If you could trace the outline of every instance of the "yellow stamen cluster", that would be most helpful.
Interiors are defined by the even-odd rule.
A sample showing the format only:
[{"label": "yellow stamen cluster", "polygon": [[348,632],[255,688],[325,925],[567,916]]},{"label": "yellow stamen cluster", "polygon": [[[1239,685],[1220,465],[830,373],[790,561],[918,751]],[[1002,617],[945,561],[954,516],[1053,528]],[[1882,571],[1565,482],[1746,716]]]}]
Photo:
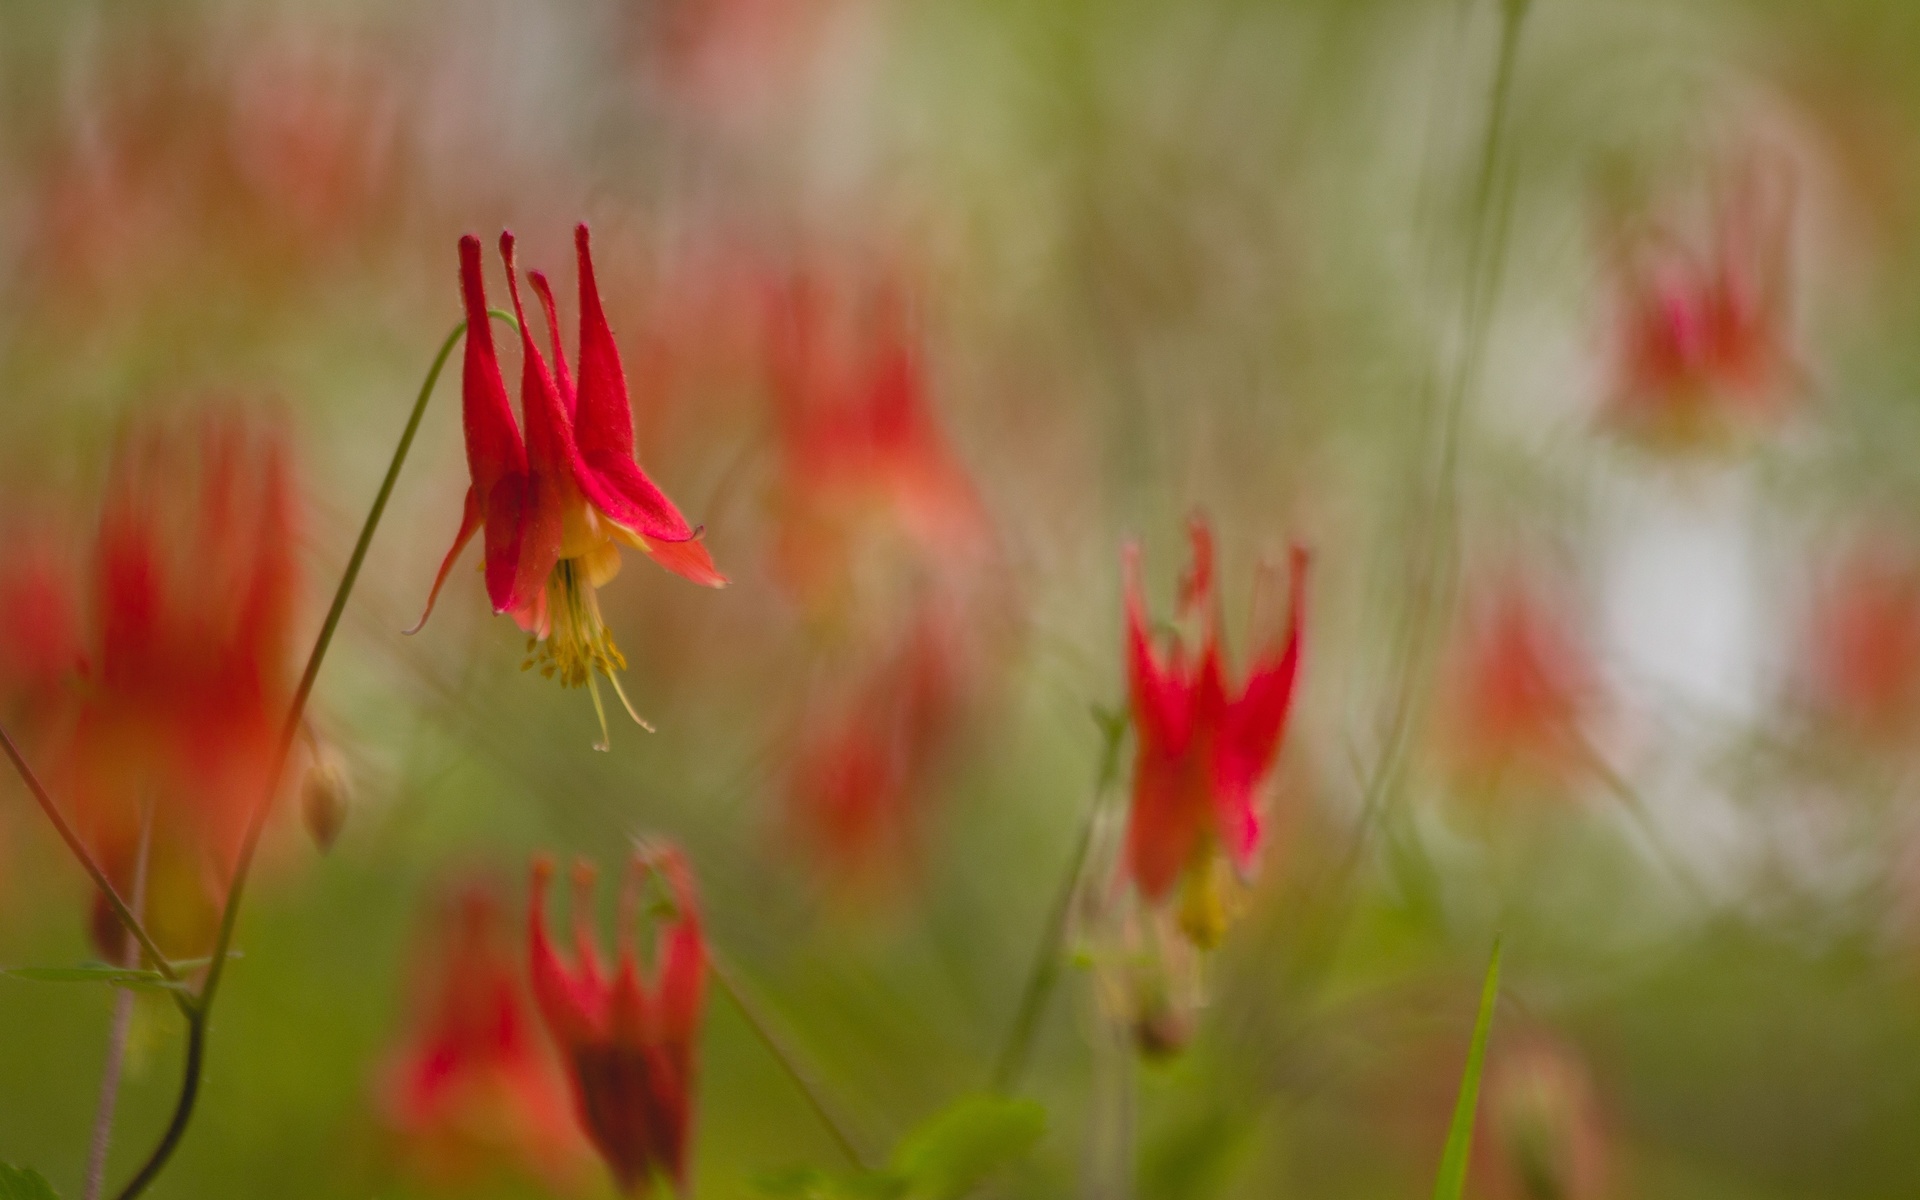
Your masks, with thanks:
[{"label": "yellow stamen cluster", "polygon": [[1214,950],[1221,942],[1238,906],[1231,895],[1227,864],[1219,853],[1209,850],[1185,872],[1181,882],[1178,911],[1178,925],[1193,945],[1202,950]]},{"label": "yellow stamen cluster", "polygon": [[588,580],[585,565],[574,559],[562,559],[548,578],[547,589],[548,632],[546,638],[529,638],[522,671],[538,666],[543,677],[557,678],[563,687],[588,687],[600,722],[602,737],[595,749],[608,750],[605,714],[594,672],[607,676],[627,713],[640,726],[651,731],[652,727],[634,711],[614,673],[628,666],[601,617],[596,593]]}]

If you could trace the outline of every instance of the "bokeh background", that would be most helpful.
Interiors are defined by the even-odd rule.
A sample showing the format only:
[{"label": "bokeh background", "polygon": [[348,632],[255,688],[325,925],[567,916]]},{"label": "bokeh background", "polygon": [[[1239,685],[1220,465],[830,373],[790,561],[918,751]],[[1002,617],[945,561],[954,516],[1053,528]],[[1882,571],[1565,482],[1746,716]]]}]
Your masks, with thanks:
[{"label": "bokeh background", "polygon": [[[352,784],[331,852],[314,850],[290,788],[242,921],[194,1128],[154,1196],[611,1196],[578,1146],[530,1166],[510,1130],[431,1150],[393,1082],[429,1020],[463,893],[491,895],[508,970],[520,962],[529,855],[585,855],[615,874],[636,832],[678,840],[697,867],[708,929],[876,1149],[989,1080],[1095,796],[1104,712],[1123,704],[1121,546],[1138,538],[1154,611],[1167,614],[1192,512],[1212,519],[1232,647],[1243,658],[1276,615],[1253,581],[1295,541],[1313,550],[1302,691],[1267,799],[1270,836],[1239,920],[1200,970],[1185,1050],[1144,1062],[1112,1015],[1079,930],[1023,1084],[1049,1115],[1035,1152],[987,1185],[998,1195],[1388,1197],[1431,1186],[1489,945],[1503,931],[1507,967],[1470,1194],[1492,1197],[1886,1197],[1920,1190],[1920,830],[1912,811],[1920,714],[1920,221],[1920,10],[1902,1],[1533,0],[1501,73],[1499,0],[621,0],[183,3],[12,3],[0,23],[0,569],[88,561],[115,457],[146,426],[239,410],[285,437],[297,482],[295,646],[307,645],[434,350],[460,315],[455,240],[513,228],[524,263],[552,274],[571,343],[573,223],[585,220],[634,392],[641,461],[697,524],[732,586],[710,593],[632,559],[600,598],[652,736],[616,717],[605,754],[587,697],[521,671],[522,636],[488,611],[469,550],[425,630],[406,638],[458,519],[465,476],[455,372],[441,383],[316,693],[313,726]],[[113,1000],[105,989],[0,978],[0,1153],[77,1196]],[[694,1146],[698,1195],[754,1196],[767,1170],[840,1165],[835,1145],[731,1004],[708,1003]],[[12,776],[0,782],[0,965],[62,965],[92,957],[86,884]],[[178,1014],[149,996],[138,1006],[110,1176],[123,1179],[165,1121],[181,1056]],[[15,604],[4,703],[30,754],[61,759],[57,699],[23,685],[39,634]],[[1531,1130],[1567,1162],[1556,1191],[1527,1190]]]}]

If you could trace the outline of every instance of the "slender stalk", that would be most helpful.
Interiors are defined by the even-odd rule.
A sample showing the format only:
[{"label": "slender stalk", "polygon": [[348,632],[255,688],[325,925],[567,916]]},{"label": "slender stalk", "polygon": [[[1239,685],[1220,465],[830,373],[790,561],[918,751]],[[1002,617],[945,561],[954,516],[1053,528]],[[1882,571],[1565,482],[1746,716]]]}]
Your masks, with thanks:
[{"label": "slender stalk", "polygon": [[1461,312],[1461,346],[1444,394],[1435,395],[1440,384],[1429,374],[1422,410],[1431,415],[1435,402],[1440,403],[1437,466],[1420,502],[1433,536],[1417,540],[1414,560],[1409,565],[1411,601],[1395,632],[1397,674],[1386,709],[1380,750],[1362,788],[1361,809],[1350,844],[1333,870],[1327,886],[1331,911],[1322,933],[1304,943],[1297,960],[1302,978],[1317,974],[1332,961],[1351,909],[1352,889],[1368,846],[1399,797],[1418,725],[1420,701],[1440,630],[1451,606],[1457,571],[1458,478],[1461,426],[1468,399],[1477,383],[1505,262],[1512,190],[1499,188],[1505,162],[1504,145],[1522,30],[1531,0],[1500,0],[1501,33],[1470,213],[1467,274]]},{"label": "slender stalk", "polygon": [[[445,363],[467,328],[464,320],[453,328],[436,355],[419,392],[388,469],[367,516],[295,690],[262,795],[253,807],[237,859],[205,978],[195,1001],[186,1009],[189,1025],[186,1063],[179,1095],[166,1131],[137,1174],[118,1195],[117,1200],[134,1200],[164,1168],[187,1129],[196,1103],[204,1062],[207,1016],[222,980],[248,874],[288,759],[303,724],[306,705],[324,659]],[[518,328],[512,315],[489,309],[489,315]]]},{"label": "slender stalk", "polygon": [[118,1193],[118,1200],[128,1200],[141,1194],[165,1166],[185,1132],[197,1099],[203,1067],[206,1031],[206,1009],[196,1005],[188,1014],[188,1035],[181,1091],[168,1125],[160,1141],[131,1181]]},{"label": "slender stalk", "polygon": [[818,1081],[774,1028],[760,1007],[744,990],[737,976],[717,949],[709,945],[707,949],[710,974],[727,994],[753,1031],[798,1089],[847,1159],[862,1170],[872,1170],[875,1164],[860,1148],[859,1140],[851,1133],[847,1122],[828,1101]]},{"label": "slender stalk", "polygon": [[1103,751],[1091,802],[1075,849],[1061,883],[1034,958],[1010,1034],[998,1058],[992,1079],[992,1090],[1002,1093],[1013,1091],[1024,1071],[1040,1020],[1058,980],[1064,942],[1074,900],[1086,868],[1106,796],[1118,774],[1120,748],[1126,726],[1124,720],[1102,718]]},{"label": "slender stalk", "polygon": [[1383,749],[1367,786],[1358,836],[1350,858],[1354,862],[1398,787],[1411,737],[1416,700],[1433,636],[1450,604],[1458,550],[1457,528],[1460,425],[1484,358],[1493,308],[1503,273],[1511,212],[1511,189],[1498,190],[1521,31],[1531,0],[1501,0],[1501,34],[1470,218],[1466,287],[1461,316],[1462,346],[1442,404],[1438,471],[1425,509],[1433,517],[1434,536],[1427,540],[1428,553],[1413,568],[1413,609],[1400,635],[1403,669],[1389,713]]},{"label": "slender stalk", "polygon": [[[46,815],[70,850],[108,901],[112,910],[122,926],[137,942],[159,973],[171,982],[179,982],[179,976],[173,965],[160,951],[151,936],[117,891],[60,811],[5,729],[0,726],[0,743]],[[190,997],[175,988],[174,994],[184,1010],[193,1003]]]},{"label": "slender stalk", "polygon": [[[83,1200],[97,1200],[102,1190],[124,1059],[136,997],[132,989],[124,988],[116,992],[100,1092],[83,1185]],[[137,919],[143,912],[152,833],[153,804],[150,797],[143,806],[133,888],[133,912]],[[121,956],[122,964],[131,968],[139,965],[139,945],[129,932],[125,937]]]},{"label": "slender stalk", "polygon": [[1087,1200],[1131,1200],[1137,1191],[1137,1104],[1136,1091],[1138,1056],[1131,1032],[1110,1007],[1101,1005],[1094,1019],[1090,1111],[1079,1195]]},{"label": "slender stalk", "polygon": [[1711,903],[1711,892],[1692,869],[1669,844],[1638,791],[1603,755],[1583,732],[1575,730],[1572,734],[1576,751],[1589,769],[1628,814],[1669,873],[1703,906]]}]

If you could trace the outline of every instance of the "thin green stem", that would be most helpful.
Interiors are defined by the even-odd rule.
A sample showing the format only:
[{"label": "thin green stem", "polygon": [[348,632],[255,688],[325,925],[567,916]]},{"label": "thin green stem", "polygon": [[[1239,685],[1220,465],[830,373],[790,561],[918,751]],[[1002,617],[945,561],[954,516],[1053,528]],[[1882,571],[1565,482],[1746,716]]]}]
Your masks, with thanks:
[{"label": "thin green stem", "polygon": [[1573,730],[1574,748],[1587,767],[1628,814],[1667,870],[1703,907],[1711,904],[1711,892],[1692,869],[1669,844],[1638,791],[1600,752],[1583,731]]},{"label": "thin green stem", "polygon": [[1343,928],[1351,889],[1366,850],[1400,794],[1418,722],[1419,702],[1445,616],[1450,611],[1458,568],[1457,491],[1460,434],[1466,403],[1478,379],[1505,259],[1511,211],[1511,189],[1500,191],[1504,146],[1521,34],[1531,0],[1501,0],[1501,35],[1471,209],[1466,285],[1461,310],[1462,347],[1444,396],[1434,397],[1438,384],[1430,374],[1424,408],[1429,414],[1436,399],[1441,402],[1437,464],[1430,493],[1423,492],[1422,511],[1430,521],[1433,536],[1418,539],[1418,553],[1410,568],[1410,605],[1395,634],[1398,677],[1393,682],[1379,753],[1364,782],[1361,809],[1352,840],[1333,872],[1328,889],[1334,911],[1325,935],[1304,949],[1301,969],[1311,975],[1330,962]]},{"label": "thin green stem", "polygon": [[[291,751],[303,725],[306,706],[318,674],[445,363],[467,328],[465,320],[455,325],[434,358],[349,559],[297,685],[279,739],[264,792],[252,810],[223,909],[206,976],[196,1000],[186,1009],[189,1023],[187,1059],[181,1088],[171,1120],[161,1139],[133,1179],[118,1195],[117,1200],[131,1200],[141,1194],[167,1163],[188,1127],[197,1098],[204,1060],[207,1016],[223,977],[247,877]],[[489,315],[518,328],[514,317],[498,310],[489,310]]]},{"label": "thin green stem", "polygon": [[1457,488],[1461,426],[1467,400],[1478,379],[1505,260],[1511,211],[1511,190],[1497,195],[1504,159],[1503,150],[1521,33],[1530,0],[1502,0],[1500,42],[1471,212],[1466,286],[1462,307],[1462,347],[1443,401],[1438,468],[1426,509],[1431,516],[1435,535],[1423,540],[1428,552],[1414,569],[1413,608],[1400,639],[1403,668],[1388,719],[1385,742],[1363,806],[1362,838],[1383,813],[1399,782],[1413,725],[1415,702],[1430,646],[1448,608],[1458,565]]},{"label": "thin green stem", "polygon": [[1062,950],[1076,892],[1084,875],[1106,797],[1119,773],[1119,753],[1126,726],[1124,718],[1100,715],[1104,744],[1092,798],[1074,851],[1051,908],[1045,931],[1036,951],[1008,1039],[999,1055],[992,1079],[992,1090],[1002,1093],[1012,1092],[1025,1068],[1040,1021],[1059,978]]},{"label": "thin green stem", "polygon": [[[133,937],[161,975],[171,982],[180,982],[176,967],[161,952],[140,920],[114,888],[110,880],[65,818],[4,727],[0,727],[0,742],[14,766],[65,843],[106,899],[120,924]],[[179,989],[171,989],[184,1011],[191,1005],[192,999]]]},{"label": "thin green stem", "polygon": [[[306,706],[319,671],[414,440],[435,387],[450,354],[466,331],[464,320],[454,327],[434,358],[346,566],[296,689],[280,736],[267,789],[253,808],[226,900],[206,979],[199,996],[203,1007],[210,1003],[221,981],[249,871],[279,786],[279,779],[304,722]],[[498,310],[489,310],[489,315],[518,328],[514,317]]]},{"label": "thin green stem", "polygon": [[159,1143],[130,1182],[118,1193],[118,1200],[128,1200],[142,1193],[170,1160],[173,1151],[185,1133],[197,1099],[203,1069],[206,1029],[206,1010],[197,1005],[188,1015],[188,1036],[182,1085],[173,1113]]},{"label": "thin green stem", "polygon": [[[101,1086],[83,1183],[82,1200],[97,1200],[104,1185],[108,1154],[136,996],[131,988],[119,990],[115,996]],[[133,886],[133,905],[136,917],[143,915],[151,845],[154,805],[150,796],[143,804]],[[129,933],[123,940],[121,964],[130,968],[139,967],[139,946]]]},{"label": "thin green stem", "polygon": [[710,974],[729,997],[755,1034],[793,1082],[847,1159],[862,1170],[873,1170],[875,1164],[860,1148],[846,1121],[827,1100],[819,1083],[741,985],[737,976],[717,949],[709,945],[707,949]]}]

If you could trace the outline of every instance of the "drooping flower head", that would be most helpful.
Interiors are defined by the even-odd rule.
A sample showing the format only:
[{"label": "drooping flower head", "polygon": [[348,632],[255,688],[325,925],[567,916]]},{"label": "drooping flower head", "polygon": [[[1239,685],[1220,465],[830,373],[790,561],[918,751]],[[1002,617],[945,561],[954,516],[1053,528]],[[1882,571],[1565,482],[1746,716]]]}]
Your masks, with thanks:
[{"label": "drooping flower head", "polygon": [[1301,613],[1307,563],[1305,550],[1293,550],[1286,631],[1255,651],[1245,680],[1236,690],[1230,682],[1220,642],[1212,533],[1202,517],[1190,521],[1193,561],[1180,589],[1180,611],[1199,621],[1198,646],[1191,650],[1176,634],[1164,655],[1154,647],[1139,573],[1137,545],[1126,552],[1129,697],[1137,743],[1132,807],[1125,848],[1127,870],[1147,903],[1160,904],[1179,880],[1184,882],[1180,916],[1183,929],[1198,946],[1212,946],[1225,930],[1222,858],[1244,875],[1253,868],[1261,842],[1260,786],[1278,755],[1293,697],[1301,649]]},{"label": "drooping flower head", "polygon": [[[644,1194],[655,1175],[664,1176],[683,1196],[689,1192],[688,1143],[696,1072],[695,1049],[705,985],[706,953],[690,867],[677,848],[663,847],[636,854],[620,901],[619,955],[610,975],[598,952],[592,913],[594,874],[585,862],[575,866],[573,916],[576,964],[569,968],[549,938],[545,902],[554,867],[545,857],[534,863],[531,911],[531,975],[536,1001],[570,1072],[578,1119],[626,1195]],[[650,874],[659,877],[673,913],[656,928],[653,978],[644,978],[636,945],[643,885]]]},{"label": "drooping flower head", "polygon": [[606,748],[604,716],[594,672],[605,674],[638,724],[615,675],[626,663],[602,621],[595,591],[619,572],[621,543],[644,552],[665,568],[706,587],[725,585],[695,530],[635,461],[632,415],[625,376],[593,275],[587,228],[576,227],[580,318],[578,387],[561,347],[556,306],[546,278],[537,271],[529,277],[545,316],[555,363],[552,371],[535,343],[522,301],[510,233],[499,241],[519,327],[524,442],[509,403],[487,314],[479,239],[469,235],[460,241],[461,279],[467,322],[463,383],[463,420],[470,480],[461,527],[437,574],[419,626],[424,624],[455,560],[473,535],[484,530],[486,589],[496,612],[509,614],[530,637],[527,663],[569,687],[588,686],[601,719],[602,749]]},{"label": "drooping flower head", "polygon": [[416,1027],[388,1064],[381,1087],[386,1120],[408,1165],[430,1181],[454,1185],[498,1169],[518,1171],[546,1181],[566,1181],[587,1149],[570,1118],[566,1088],[550,1053],[542,1043],[495,890],[476,884],[462,889],[440,906],[426,950],[431,962],[421,990]]},{"label": "drooping flower head", "polygon": [[1604,423],[1625,437],[1655,449],[1682,452],[1711,448],[1777,420],[1802,379],[1790,349],[1786,249],[1792,208],[1782,182],[1757,168],[1731,174],[1713,209],[1711,238],[1704,253],[1695,253],[1684,241],[1656,228],[1622,234],[1614,253],[1619,320],[1616,380],[1603,414]]},{"label": "drooping flower head", "polygon": [[[151,810],[152,840],[147,877],[147,923],[166,949],[194,954],[211,931],[249,815],[270,787],[277,733],[291,699],[291,636],[298,577],[294,554],[294,500],[286,449],[280,437],[228,414],[208,414],[189,424],[138,431],[126,439],[113,466],[93,561],[93,636],[68,759],[78,825],[119,888],[131,887],[144,810]],[[118,958],[119,931],[103,901],[96,904],[95,931],[103,951]]]}]

